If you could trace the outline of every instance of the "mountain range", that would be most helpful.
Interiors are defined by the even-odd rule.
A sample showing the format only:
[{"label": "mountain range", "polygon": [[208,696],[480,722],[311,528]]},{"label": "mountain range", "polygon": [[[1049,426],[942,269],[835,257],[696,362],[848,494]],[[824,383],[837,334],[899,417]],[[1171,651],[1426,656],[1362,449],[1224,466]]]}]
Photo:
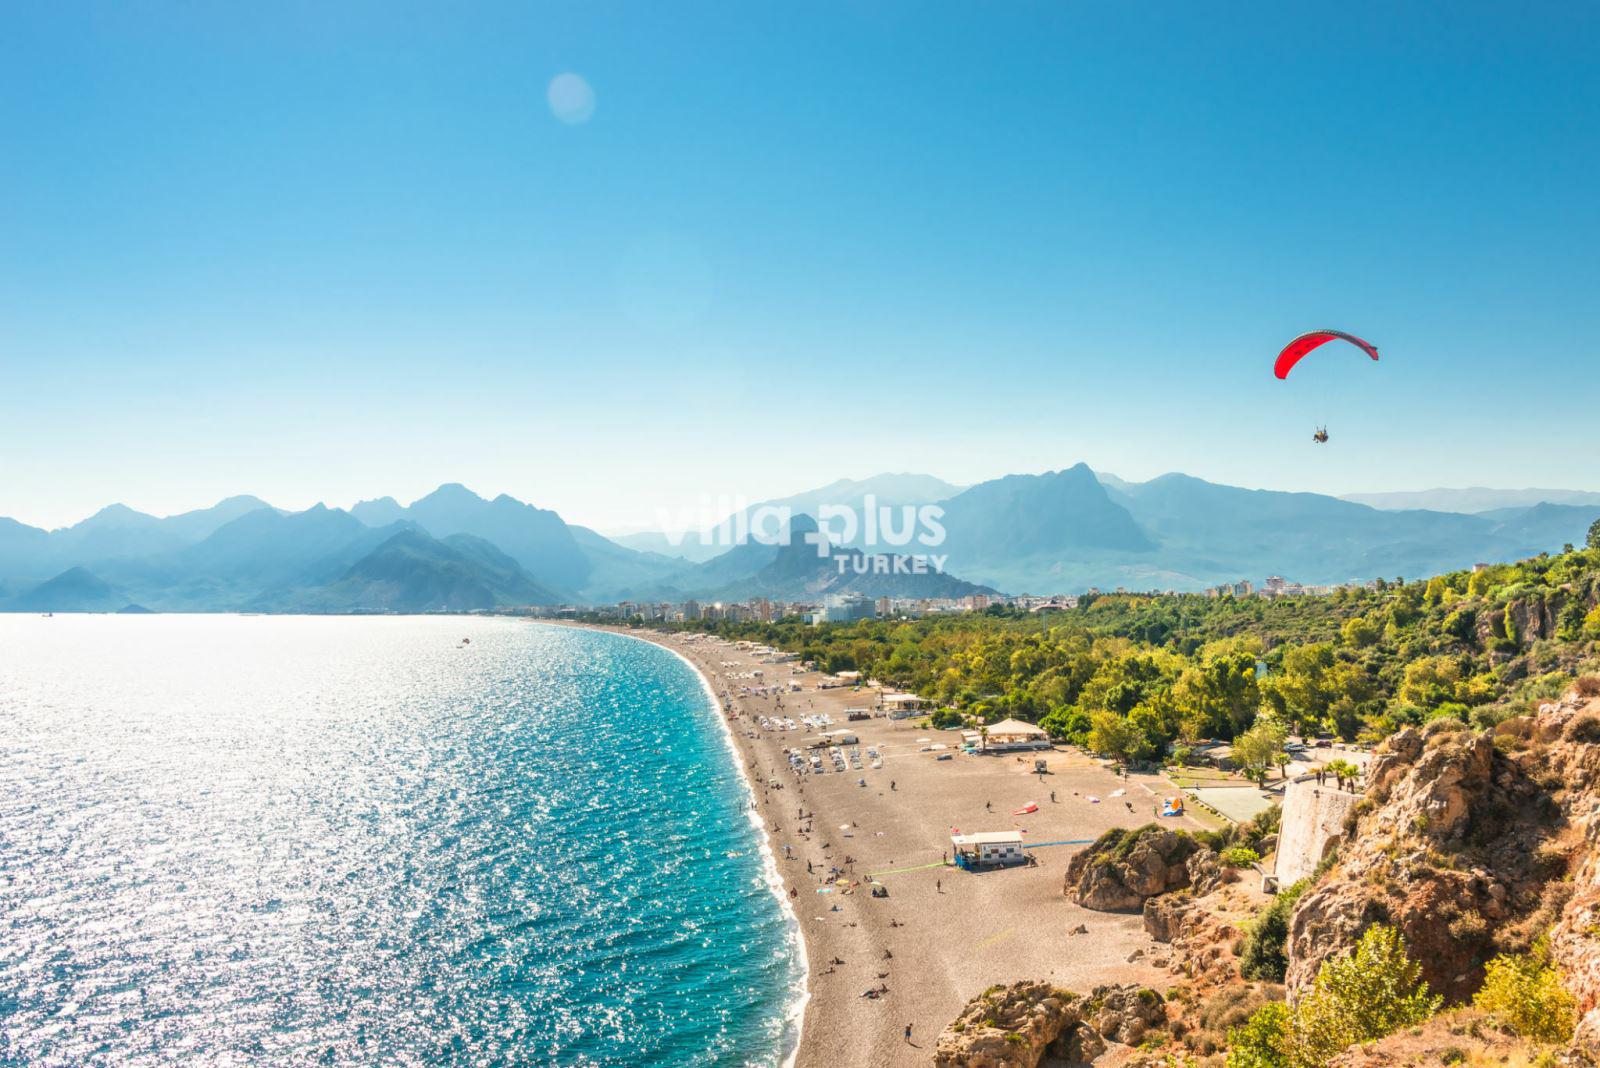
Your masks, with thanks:
[{"label": "mountain range", "polygon": [[743,529],[760,510],[785,509],[792,513],[815,516],[823,506],[844,506],[860,512],[870,497],[877,506],[921,505],[941,502],[959,493],[962,488],[932,476],[912,473],[885,473],[861,480],[841,479],[822,487],[781,498],[766,500],[744,507],[701,528],[685,523],[671,534],[653,531],[614,535],[612,540],[623,546],[695,562],[707,561],[726,551],[726,540],[720,537],[718,528]]},{"label": "mountain range", "polygon": [[1543,503],[1588,506],[1600,505],[1600,492],[1534,488],[1514,489],[1498,489],[1483,487],[1439,488],[1420,491],[1404,491],[1346,494],[1342,499],[1390,510],[1411,509],[1479,513],[1515,508],[1524,508]]},{"label": "mountain range", "polygon": [[[1006,476],[963,488],[929,476],[900,474],[841,482],[763,504],[789,510],[788,539],[708,546],[704,559],[650,549],[672,542],[661,534],[613,540],[506,494],[490,499],[451,483],[407,505],[383,496],[343,510],[320,505],[294,513],[249,496],[231,497],[210,508],[160,518],[115,504],[70,527],[48,531],[0,517],[0,611],[116,611],[409,612],[566,603],[817,598],[834,593],[908,597],[958,597],[986,591],[1049,593],[1104,587],[1189,589],[1272,574],[1310,584],[1432,573],[1478,562],[1520,558],[1582,541],[1600,506],[1566,490],[1564,502],[1536,501],[1468,511],[1385,507],[1325,495],[1242,489],[1175,473],[1135,484],[1078,465],[1046,474]],[[869,499],[891,515],[938,503],[938,544],[876,545],[861,531],[819,556],[813,514],[828,504],[859,508]],[[925,570],[912,553],[937,555],[943,570]]]}]

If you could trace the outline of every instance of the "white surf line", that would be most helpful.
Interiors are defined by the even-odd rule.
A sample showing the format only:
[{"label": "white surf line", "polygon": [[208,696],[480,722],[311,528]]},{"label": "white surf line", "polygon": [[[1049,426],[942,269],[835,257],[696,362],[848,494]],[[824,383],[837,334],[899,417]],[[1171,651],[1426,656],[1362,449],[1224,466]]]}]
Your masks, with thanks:
[{"label": "white surf line", "polygon": [[810,999],[810,973],[802,926],[795,910],[785,892],[770,833],[757,805],[757,794],[734,737],[733,731],[709,676],[684,654],[667,644],[616,631],[605,632],[658,647],[677,657],[699,678],[721,730],[724,741],[747,795],[746,816],[757,831],[767,886],[779,903],[790,929],[791,941],[797,952],[800,965],[799,989],[785,1020],[790,1039],[782,1061],[782,1068],[793,1068],[799,1052],[805,1010]]}]

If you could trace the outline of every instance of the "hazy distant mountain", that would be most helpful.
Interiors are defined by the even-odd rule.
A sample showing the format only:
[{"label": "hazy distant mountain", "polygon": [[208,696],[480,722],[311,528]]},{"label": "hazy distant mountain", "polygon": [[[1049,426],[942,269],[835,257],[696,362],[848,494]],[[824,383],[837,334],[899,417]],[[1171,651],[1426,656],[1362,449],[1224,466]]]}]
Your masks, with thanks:
[{"label": "hazy distant mountain", "polygon": [[344,511],[318,504],[302,512],[282,513],[269,509],[257,510],[223,526],[210,537],[176,557],[174,563],[185,573],[243,580],[269,588],[312,584],[328,580],[395,533],[400,525],[374,530]]},{"label": "hazy distant mountain", "polygon": [[223,525],[252,512],[271,507],[266,502],[252,495],[236,495],[228,498],[209,508],[195,510],[167,517],[160,521],[164,527],[178,535],[187,542],[198,542],[208,537]]},{"label": "hazy distant mountain", "polygon": [[384,498],[359,504],[359,520],[384,524],[400,520],[412,522],[437,539],[464,533],[489,541],[518,562],[537,582],[571,596],[589,586],[594,565],[559,514],[521,502],[505,494],[488,501],[460,484],[447,484],[398,511],[392,499]]},{"label": "hazy distant mountain", "polygon": [[73,567],[97,567],[102,561],[146,557],[175,550],[201,541],[223,525],[244,514],[267,506],[257,498],[237,495],[214,506],[163,518],[149,515],[120,504],[110,505],[77,524],[48,532],[6,519],[0,519],[0,575],[40,578]]},{"label": "hazy distant mountain", "polygon": [[[827,557],[818,557],[816,546],[805,538],[818,529],[816,521],[804,513],[793,518],[787,543],[775,546],[752,543],[732,549],[725,557],[702,566],[690,578],[698,588],[708,588],[707,599],[734,601],[760,597],[789,600],[806,600],[848,592],[874,597],[951,598],[995,591],[939,572],[893,574],[894,555],[866,554],[848,548],[833,548]],[[755,564],[761,565],[737,578],[731,574]],[[872,569],[873,557],[878,556],[883,570]],[[727,579],[725,586],[715,584],[717,579]],[[736,567],[727,557],[737,560]]]},{"label": "hazy distant mountain", "polygon": [[928,551],[947,555],[949,572],[1008,591],[1070,591],[1106,582],[1106,576],[1132,577],[1150,580],[1163,573],[1151,538],[1123,505],[1113,500],[1091,470],[1082,465],[1041,475],[1008,476],[975,485],[944,504],[945,543]]},{"label": "hazy distant mountain", "polygon": [[92,573],[80,567],[71,569],[10,600],[2,606],[6,611],[29,612],[102,612],[118,610],[129,603],[129,598]]},{"label": "hazy distant mountain", "polygon": [[790,508],[793,513],[815,516],[823,505],[847,506],[858,510],[868,496],[872,496],[879,505],[930,504],[945,500],[961,492],[961,488],[931,475],[911,473],[883,473],[859,480],[841,479],[822,487],[760,504]]},{"label": "hazy distant mountain", "polygon": [[112,504],[73,526],[51,532],[51,549],[63,559],[70,555],[73,559],[91,561],[123,556],[140,556],[180,547],[190,540],[171,528],[160,518],[136,511],[121,504]]},{"label": "hazy distant mountain", "polygon": [[[790,514],[816,516],[823,505],[847,507],[860,516],[869,495],[878,507],[931,504],[943,501],[961,492],[961,488],[931,475],[911,473],[883,473],[864,479],[841,479],[822,487],[751,505],[740,512],[746,519],[759,508],[786,508]],[[698,563],[707,561],[725,553],[731,546],[730,540],[719,535],[715,526],[709,533],[690,523],[690,529],[675,537],[656,531],[617,535],[610,540],[627,547]],[[744,529],[731,517],[726,517],[717,525],[731,531]]]},{"label": "hazy distant mountain", "polygon": [[9,582],[31,579],[38,581],[44,578],[49,570],[50,536],[47,531],[24,524],[9,518],[0,518],[0,575]]},{"label": "hazy distant mountain", "polygon": [[439,541],[419,529],[411,528],[398,531],[352,565],[339,578],[327,584],[264,602],[277,609],[330,612],[378,612],[465,611],[501,606],[557,603],[559,598],[530,578],[517,562],[484,540],[460,533]]},{"label": "hazy distant mountain", "polygon": [[367,525],[377,527],[387,526],[405,519],[405,508],[389,495],[379,498],[357,502],[350,510],[351,514]]},{"label": "hazy distant mountain", "polygon": [[697,531],[684,532],[681,536],[673,537],[658,531],[644,531],[610,536],[606,539],[613,543],[636,551],[649,553],[690,563],[702,563],[726,552],[730,546],[709,538],[702,539]]},{"label": "hazy distant mountain", "polygon": [[1594,507],[1600,504],[1600,492],[1553,489],[1497,489],[1481,487],[1439,488],[1427,490],[1345,494],[1342,499],[1385,510],[1416,509],[1468,513],[1477,513],[1514,508],[1526,508],[1543,503]]},{"label": "hazy distant mountain", "polygon": [[651,596],[663,590],[671,591],[690,566],[690,562],[651,552],[632,549],[618,544],[587,528],[573,525],[568,528],[590,563],[589,584],[579,593],[590,603],[600,603]]},{"label": "hazy distant mountain", "polygon": [[139,603],[162,611],[260,609],[263,602],[282,598],[290,592],[322,585],[340,575],[355,561],[402,528],[372,529],[343,511],[320,504],[301,512],[285,513],[269,508],[257,509],[221,526],[203,541],[174,551],[141,558],[121,558],[100,564],[101,573]]},{"label": "hazy distant mountain", "polygon": [[1537,546],[1526,552],[1553,551],[1568,543],[1583,545],[1589,527],[1600,515],[1600,505],[1587,506],[1567,504],[1543,503],[1527,508],[1511,508],[1479,513],[1479,518],[1494,521],[1495,536],[1516,545]]},{"label": "hazy distant mountain", "polygon": [[[1086,483],[1093,475],[1080,468],[1034,479],[1008,478],[978,485],[946,504],[950,571],[1013,592],[1075,591],[1087,586],[1186,589],[1272,574],[1307,583],[1329,583],[1382,576],[1430,574],[1484,560],[1515,559],[1581,541],[1588,524],[1600,510],[1550,506],[1485,516],[1423,511],[1386,511],[1324,495],[1241,489],[1173,473],[1144,483],[1119,482],[1100,499]],[[977,502],[984,506],[975,520],[962,515]]]},{"label": "hazy distant mountain", "polygon": [[955,560],[970,555],[1021,557],[1085,548],[1140,552],[1153,548],[1153,543],[1125,507],[1116,503],[1088,467],[1081,463],[1070,468],[1041,475],[1013,475],[975,485],[945,503],[943,522]]}]

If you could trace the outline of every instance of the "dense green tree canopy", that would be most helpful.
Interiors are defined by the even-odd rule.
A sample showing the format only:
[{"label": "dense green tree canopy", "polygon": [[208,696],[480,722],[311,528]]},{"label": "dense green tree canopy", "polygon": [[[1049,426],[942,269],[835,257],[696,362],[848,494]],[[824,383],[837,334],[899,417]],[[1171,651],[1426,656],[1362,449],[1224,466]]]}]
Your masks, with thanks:
[{"label": "dense green tree canopy", "polygon": [[1085,598],[1077,609],[1036,614],[1001,607],[978,613],[812,625],[798,618],[771,623],[685,625],[765,642],[799,653],[825,671],[856,670],[930,698],[942,709],[941,724],[1017,717],[1039,723],[1056,736],[1126,760],[1155,759],[1177,744],[1245,736],[1263,713],[1289,732],[1329,732],[1353,740],[1446,714],[1482,725],[1526,708],[1529,700],[1556,694],[1600,655],[1600,547],[1416,580],[1340,590],[1330,596],[1268,599],[1177,595],[1107,595]]}]

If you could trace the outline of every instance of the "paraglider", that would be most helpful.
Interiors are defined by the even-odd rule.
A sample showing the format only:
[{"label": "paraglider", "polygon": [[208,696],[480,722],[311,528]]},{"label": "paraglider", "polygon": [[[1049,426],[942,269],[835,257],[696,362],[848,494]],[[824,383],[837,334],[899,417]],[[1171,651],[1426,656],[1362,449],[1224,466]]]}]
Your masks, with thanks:
[{"label": "paraglider", "polygon": [[[1274,373],[1278,379],[1284,380],[1303,357],[1330,341],[1343,340],[1365,352],[1374,361],[1380,360],[1377,348],[1360,337],[1338,330],[1325,329],[1308,332],[1295,338],[1282,348],[1275,362]],[[1312,436],[1313,443],[1324,444],[1330,439],[1325,425],[1319,425]]]},{"label": "paraglider", "polygon": [[1365,352],[1376,362],[1379,358],[1377,348],[1359,337],[1342,331],[1326,329],[1305,333],[1293,339],[1280,351],[1274,366],[1275,377],[1286,380],[1291,369],[1307,354],[1332,340],[1344,340]]}]

